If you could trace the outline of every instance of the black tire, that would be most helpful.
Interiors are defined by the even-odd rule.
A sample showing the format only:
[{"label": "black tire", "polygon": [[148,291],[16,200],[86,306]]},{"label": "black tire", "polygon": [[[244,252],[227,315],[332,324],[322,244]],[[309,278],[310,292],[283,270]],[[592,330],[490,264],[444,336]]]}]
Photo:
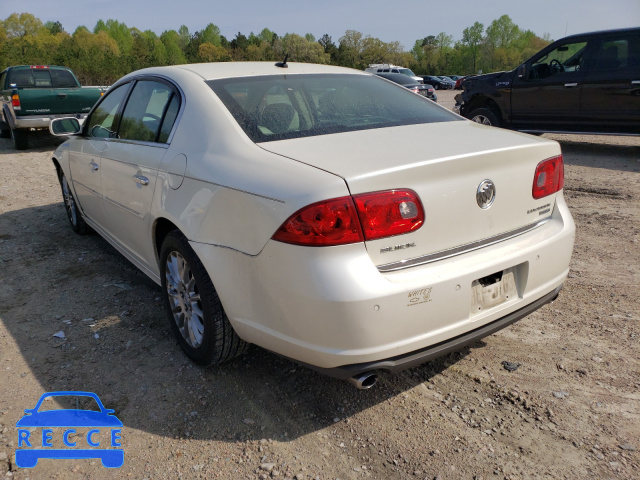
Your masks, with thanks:
[{"label": "black tire", "polygon": [[0,138],[11,138],[11,133],[9,124],[5,121],[4,116],[4,114],[0,112]]},{"label": "black tire", "polygon": [[183,235],[178,231],[172,231],[164,239],[160,254],[160,270],[165,308],[170,327],[186,355],[198,364],[205,365],[216,365],[232,359],[244,353],[250,345],[238,337],[230,323],[207,271]]},{"label": "black tire", "polygon": [[10,129],[10,134],[14,144],[14,148],[17,150],[24,150],[28,148],[28,138],[26,132],[22,130],[18,129]]},{"label": "black tire", "polygon": [[85,222],[79,210],[75,199],[64,174],[65,173],[59,172],[59,179],[63,197],[63,201],[67,215],[67,217],[74,232],[80,235],[85,235],[91,232],[92,230]]},{"label": "black tire", "polygon": [[500,127],[501,123],[500,119],[496,113],[492,110],[488,108],[476,108],[469,114],[468,118],[473,121],[484,125],[491,126]]}]

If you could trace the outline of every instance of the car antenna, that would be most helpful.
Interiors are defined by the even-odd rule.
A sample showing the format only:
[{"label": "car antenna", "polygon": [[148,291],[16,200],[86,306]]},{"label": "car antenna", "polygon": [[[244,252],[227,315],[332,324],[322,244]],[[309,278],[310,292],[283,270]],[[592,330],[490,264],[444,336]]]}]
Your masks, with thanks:
[{"label": "car antenna", "polygon": [[278,62],[274,65],[277,67],[286,68],[288,68],[287,62],[289,54],[286,54],[283,62]]}]

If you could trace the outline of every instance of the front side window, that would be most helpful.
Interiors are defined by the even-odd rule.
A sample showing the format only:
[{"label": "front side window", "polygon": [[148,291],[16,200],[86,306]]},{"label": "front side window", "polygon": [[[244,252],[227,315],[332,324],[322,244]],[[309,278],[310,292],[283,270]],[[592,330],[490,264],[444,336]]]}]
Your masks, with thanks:
[{"label": "front side window", "polygon": [[129,88],[129,84],[124,84],[112,90],[111,89],[87,120],[87,135],[91,137],[106,138],[116,138],[117,121],[116,117],[120,106],[124,99]]},{"label": "front side window", "polygon": [[[175,94],[172,88],[161,82],[146,80],[137,82],[125,107],[119,129],[119,138],[133,140],[152,142],[156,142],[162,125],[165,112]],[[175,115],[175,104],[170,115]]]},{"label": "front side window", "polygon": [[459,120],[456,116],[434,105],[427,99],[372,75],[346,74],[299,74],[223,79],[206,82],[219,97],[244,131],[255,142],[261,142],[395,126],[451,121]]},{"label": "front side window", "polygon": [[538,79],[542,79],[567,72],[575,72],[580,70],[583,64],[583,59],[586,48],[587,42],[576,42],[561,45],[536,60],[533,61],[529,74],[529,79],[533,80]]}]

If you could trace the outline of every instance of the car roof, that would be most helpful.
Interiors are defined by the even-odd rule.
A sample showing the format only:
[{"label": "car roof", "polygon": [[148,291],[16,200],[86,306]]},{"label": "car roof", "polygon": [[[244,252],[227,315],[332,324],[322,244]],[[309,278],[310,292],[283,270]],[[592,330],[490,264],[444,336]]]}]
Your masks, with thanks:
[{"label": "car roof", "polygon": [[364,72],[348,68],[317,64],[297,63],[298,62],[287,63],[287,68],[276,66],[276,62],[216,62],[212,63],[189,64],[161,67],[153,67],[133,72],[124,78],[141,74],[158,75],[164,75],[171,76],[171,72],[187,71],[199,76],[205,80],[213,80],[226,78],[256,76],[292,74],[357,74],[368,75]]},{"label": "car roof", "polygon": [[633,27],[631,28],[613,29],[600,31],[586,32],[574,34],[564,37],[558,39],[555,41],[570,39],[576,37],[576,38],[581,37],[592,36],[607,35],[611,34],[630,33],[636,33],[640,32],[640,27]]}]

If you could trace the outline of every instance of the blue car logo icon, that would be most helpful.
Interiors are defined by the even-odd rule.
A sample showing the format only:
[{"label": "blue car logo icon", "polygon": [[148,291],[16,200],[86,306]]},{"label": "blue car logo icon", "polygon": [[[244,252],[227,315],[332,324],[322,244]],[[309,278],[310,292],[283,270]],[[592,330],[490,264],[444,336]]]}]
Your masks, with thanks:
[{"label": "blue car logo icon", "polygon": [[[39,459],[100,459],[105,468],[120,468],[124,462],[124,452],[120,443],[122,423],[114,414],[114,410],[106,409],[95,393],[78,391],[60,391],[43,394],[34,408],[25,410],[25,415],[17,422],[18,432],[18,448],[15,453],[16,465],[21,468],[30,468],[35,467]],[[79,409],[59,409],[38,411],[45,399],[52,397],[91,397],[99,407],[99,411]],[[66,448],[53,448],[54,436],[60,436]],[[90,428],[81,442],[78,436],[78,428]],[[41,435],[33,435],[35,429],[42,429]],[[77,443],[86,443],[87,449]],[[103,448],[107,445],[112,448]]]}]

